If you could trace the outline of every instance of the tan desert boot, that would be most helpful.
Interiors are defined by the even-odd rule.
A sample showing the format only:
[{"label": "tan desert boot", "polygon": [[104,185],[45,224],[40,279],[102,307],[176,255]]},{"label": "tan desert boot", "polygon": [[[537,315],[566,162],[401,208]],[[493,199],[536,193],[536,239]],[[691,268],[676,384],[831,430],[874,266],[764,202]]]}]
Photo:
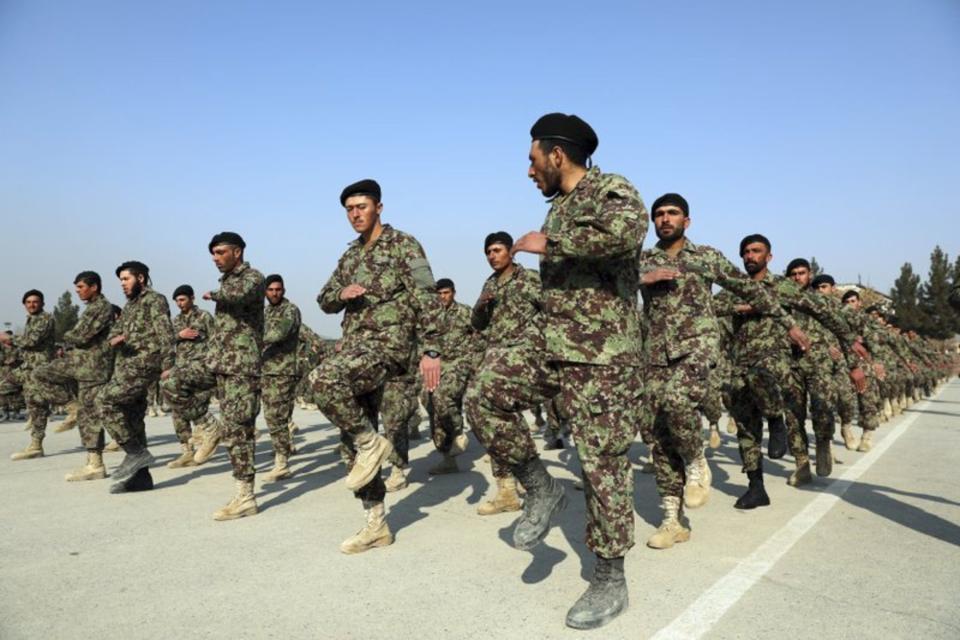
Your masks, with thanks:
[{"label": "tan desert boot", "polygon": [[30,444],[23,450],[15,453],[10,456],[10,459],[15,461],[43,457],[44,453],[42,445],[42,439],[33,437]]},{"label": "tan desert boot", "polygon": [[265,475],[264,481],[269,482],[274,482],[283,479],[289,478],[293,475],[288,464],[288,457],[281,453],[276,453],[275,458],[274,465],[270,472]]},{"label": "tan desert boot", "polygon": [[385,508],[383,502],[372,503],[370,508],[366,509],[366,526],[353,536],[344,541],[339,548],[343,554],[355,554],[364,552],[373,548],[387,546],[393,543],[394,539],[385,520]]},{"label": "tan desert boot", "polygon": [[809,457],[806,454],[796,457],[796,469],[792,472],[787,481],[788,485],[796,487],[812,483],[813,480],[810,465]]},{"label": "tan desert boot", "polygon": [[72,429],[76,426],[79,407],[78,401],[74,400],[66,404],[67,415],[63,421],[54,428],[54,432],[59,433],[68,431]]},{"label": "tan desert boot", "polygon": [[872,430],[864,430],[861,439],[856,451],[863,452],[869,452],[872,448]]},{"label": "tan desert boot", "polygon": [[662,507],[663,511],[663,519],[657,530],[647,541],[647,546],[654,549],[669,549],[676,543],[680,543],[688,541],[690,537],[690,530],[681,523],[681,515],[680,498],[673,496],[663,497]]},{"label": "tan desert boot", "polygon": [[86,465],[70,473],[65,476],[66,481],[70,482],[85,481],[102,479],[107,478],[106,469],[103,463],[102,456],[99,452],[87,452],[87,458]]},{"label": "tan desert boot", "polygon": [[712,449],[718,449],[721,445],[721,437],[718,424],[711,424],[709,428],[709,435],[708,446]]},{"label": "tan desert boot", "polygon": [[857,446],[857,441],[852,431],[852,427],[850,424],[841,425],[841,436],[844,442],[844,445],[847,450],[855,450]]},{"label": "tan desert boot", "polygon": [[482,516],[491,515],[506,512],[518,511],[522,508],[517,489],[516,479],[512,476],[504,478],[497,478],[497,493],[492,500],[482,503],[477,509],[477,513]]},{"label": "tan desert boot", "polygon": [[404,471],[400,466],[393,465],[391,472],[385,482],[386,492],[394,492],[406,488],[408,485],[408,481]]},{"label": "tan desert boot", "polygon": [[394,451],[392,444],[388,440],[371,429],[369,429],[356,435],[354,441],[356,449],[356,455],[353,466],[346,479],[346,485],[349,490],[355,492],[369,483],[379,472],[384,463]]},{"label": "tan desert boot", "polygon": [[683,490],[684,506],[691,509],[701,507],[708,501],[712,476],[708,463],[702,451],[698,457],[685,466],[686,483]]},{"label": "tan desert boot", "polygon": [[181,444],[182,453],[179,457],[171,461],[167,465],[168,468],[179,468],[195,466],[194,458],[195,452],[193,446],[190,442]]},{"label": "tan desert boot", "polygon": [[236,519],[257,514],[258,509],[253,490],[253,481],[239,480],[235,480],[235,495],[231,501],[225,506],[217,511],[213,515],[213,519],[219,521],[223,521]]}]

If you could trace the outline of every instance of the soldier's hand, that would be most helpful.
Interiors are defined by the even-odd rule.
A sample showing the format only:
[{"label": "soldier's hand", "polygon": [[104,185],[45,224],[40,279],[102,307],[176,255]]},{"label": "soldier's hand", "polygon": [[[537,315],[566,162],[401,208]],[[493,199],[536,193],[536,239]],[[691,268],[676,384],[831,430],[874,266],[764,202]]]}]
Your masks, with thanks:
[{"label": "soldier's hand", "polygon": [[205,300],[212,300],[212,292],[208,291],[202,295],[202,299]]},{"label": "soldier's hand", "polygon": [[867,389],[867,380],[864,371],[859,367],[855,367],[849,371],[849,376],[858,394],[863,394]]},{"label": "soldier's hand", "polygon": [[111,346],[117,346],[125,342],[125,335],[121,334],[112,338],[109,342]]},{"label": "soldier's hand", "polygon": [[662,267],[658,267],[644,273],[641,278],[641,284],[649,286],[661,281],[674,280],[679,277],[680,273],[678,270],[672,268]]},{"label": "soldier's hand", "polygon": [[495,295],[491,292],[484,292],[481,296],[478,302],[479,307],[484,307],[492,303],[495,299]]},{"label": "soldier's hand", "polygon": [[362,296],[366,293],[366,289],[362,286],[357,284],[351,284],[342,289],[339,296],[340,300],[345,301],[353,300]]},{"label": "soldier's hand", "polygon": [[878,363],[874,363],[874,370],[877,377],[880,381],[886,380],[886,373],[885,368],[882,363],[876,362]]},{"label": "soldier's hand", "polygon": [[185,328],[179,332],[178,336],[183,339],[188,340],[193,340],[199,337],[200,333],[196,330],[191,328]]},{"label": "soldier's hand", "polygon": [[752,306],[748,304],[738,304],[734,306],[734,311],[739,314],[748,314],[753,313],[754,310]]},{"label": "soldier's hand", "polygon": [[514,244],[511,250],[511,255],[515,255],[520,252],[527,252],[540,255],[546,254],[547,236],[541,232],[535,231],[531,231],[520,237]]},{"label": "soldier's hand", "polygon": [[440,381],[441,365],[441,358],[433,358],[427,355],[423,355],[419,365],[419,369],[423,379],[424,388],[429,392],[433,392],[437,387]]},{"label": "soldier's hand", "polygon": [[838,361],[842,358],[842,353],[839,349],[834,346],[830,346],[828,350],[830,356],[833,360]]},{"label": "soldier's hand", "polygon": [[11,346],[12,342],[11,336],[5,333],[0,332],[0,342],[5,346]]},{"label": "soldier's hand", "polygon": [[161,373],[160,378],[162,380],[166,380],[170,375],[171,371],[172,370],[169,369],[165,370]]},{"label": "soldier's hand", "polygon": [[795,325],[788,331],[788,336],[793,343],[804,352],[807,352],[810,348],[811,344],[810,340],[800,327]]},{"label": "soldier's hand", "polygon": [[870,353],[862,343],[856,340],[851,347],[852,351],[865,360],[870,360]]}]

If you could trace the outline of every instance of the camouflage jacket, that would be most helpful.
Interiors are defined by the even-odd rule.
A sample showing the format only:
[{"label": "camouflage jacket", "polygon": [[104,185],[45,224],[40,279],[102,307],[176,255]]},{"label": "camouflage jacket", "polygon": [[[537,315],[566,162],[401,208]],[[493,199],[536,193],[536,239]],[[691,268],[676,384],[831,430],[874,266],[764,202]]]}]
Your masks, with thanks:
[{"label": "camouflage jacket", "polygon": [[206,358],[207,368],[214,373],[225,375],[259,376],[261,371],[261,356],[263,348],[265,277],[244,261],[232,271],[221,276],[219,289],[210,293],[215,303],[215,327]]},{"label": "camouflage jacket", "polygon": [[678,278],[641,287],[646,328],[644,344],[645,364],[653,366],[665,366],[672,361],[692,354],[715,365],[719,359],[719,328],[713,306],[712,284],[716,284],[745,300],[760,313],[769,316],[788,329],[793,323],[764,287],[754,282],[713,247],[695,244],[687,238],[679,253],[673,258],[658,245],[642,252],[639,265],[641,274],[659,268],[676,269],[680,274]]},{"label": "camouflage jacket", "polygon": [[[180,313],[174,318],[173,323],[176,341],[176,361],[178,365],[194,362],[204,362],[214,328],[214,318],[210,313],[194,305],[189,311]],[[179,338],[179,332],[188,328],[196,330],[199,334],[198,338],[191,340]]]},{"label": "camouflage jacket", "polygon": [[298,356],[298,370],[302,375],[310,372],[314,368],[328,355],[333,351],[332,344],[322,338],[309,327],[305,324],[301,323],[299,331]]},{"label": "camouflage jacket", "polygon": [[146,286],[136,298],[128,300],[124,307],[119,320],[112,329],[111,335],[125,335],[125,340],[117,348],[116,367],[143,373],[155,373],[172,368],[175,360],[175,336],[166,297]]},{"label": "camouflage jacket", "polygon": [[831,370],[837,363],[830,354],[831,346],[838,349],[847,356],[847,362],[852,366],[856,359],[848,349],[857,338],[857,332],[851,327],[843,310],[843,305],[835,297],[821,294],[810,288],[800,289],[803,295],[812,298],[811,302],[818,303],[821,308],[817,311],[812,311],[793,313],[798,324],[811,341],[811,348],[805,355],[793,347],[794,362],[808,365],[820,370]]},{"label": "camouflage jacket", "polygon": [[[794,349],[782,324],[769,315],[753,310],[747,313],[738,313],[734,307],[745,302],[728,291],[723,291],[715,296],[716,311],[718,315],[733,317],[735,363],[740,366],[749,366],[768,358],[782,358],[791,363],[795,364],[804,357],[801,351]],[[839,317],[839,310],[833,312],[823,296],[802,290],[793,280],[768,272],[761,283],[785,310],[789,311],[797,323],[803,326],[814,320],[820,321],[837,336],[846,354],[855,337],[848,324]],[[808,334],[812,342],[817,338]]]},{"label": "camouflage jacket", "polygon": [[540,276],[543,288],[544,322],[547,355],[550,360],[598,364],[639,366],[641,357],[641,337],[637,307],[638,276],[637,263],[648,226],[646,208],[635,188],[622,176],[601,173],[598,167],[592,167],[571,192],[554,198],[541,231],[547,238],[546,254],[540,257]]},{"label": "camouflage jacket", "polygon": [[32,369],[53,359],[55,350],[55,324],[52,314],[41,312],[34,315],[28,316],[23,335],[14,336],[12,343],[20,352],[20,357],[22,361],[21,368],[26,369]]},{"label": "camouflage jacket", "polygon": [[109,380],[112,374],[114,361],[114,352],[108,341],[114,322],[112,305],[104,295],[100,294],[87,303],[76,325],[64,334],[63,341],[70,349],[66,355],[71,370],[76,379],[82,382],[103,383]]},{"label": "camouflage jacket", "polygon": [[284,297],[277,305],[267,304],[265,312],[264,349],[263,353],[262,376],[300,376],[298,357],[298,351],[301,322],[301,314],[299,308]]},{"label": "camouflage jacket", "polygon": [[[515,263],[513,272],[501,281],[496,273],[486,279],[477,303],[473,309],[471,321],[473,327],[481,332],[484,348],[528,345],[540,350],[545,347],[542,318],[543,304],[543,291],[538,273]],[[493,297],[489,303],[481,306],[481,302],[488,293]]]},{"label": "camouflage jacket", "polygon": [[[439,320],[441,312],[430,265],[421,246],[413,236],[384,225],[381,234],[368,249],[359,238],[352,242],[340,259],[334,272],[318,296],[318,303],[324,312],[334,314],[344,311],[342,323],[344,349],[357,345],[380,351],[399,364],[407,367],[417,340],[422,351],[436,350],[443,356],[439,343],[444,327]],[[364,295],[348,302],[339,299],[341,291],[350,284],[359,284],[367,290]]]},{"label": "camouflage jacket", "polygon": [[455,302],[445,307],[441,302],[439,321],[445,325],[445,332],[438,342],[440,346],[439,351],[444,354],[446,359],[451,361],[463,358],[476,358],[482,351],[482,343],[479,335],[471,323],[472,308],[462,303]]}]

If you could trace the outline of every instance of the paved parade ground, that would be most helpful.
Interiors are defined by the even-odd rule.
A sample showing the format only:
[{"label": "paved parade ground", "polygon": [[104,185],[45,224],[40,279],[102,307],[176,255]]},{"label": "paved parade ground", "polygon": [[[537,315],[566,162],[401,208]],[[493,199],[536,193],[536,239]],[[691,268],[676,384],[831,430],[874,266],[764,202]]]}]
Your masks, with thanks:
[{"label": "paved parade ground", "polygon": [[[261,514],[232,522],[215,522],[209,516],[234,494],[224,449],[206,466],[175,470],[163,466],[179,452],[169,417],[147,419],[156,491],[110,496],[107,481],[66,483],[63,475],[83,462],[76,431],[47,435],[45,459],[11,462],[8,455],[29,443],[21,421],[0,424],[0,638],[419,638],[558,638],[590,635],[599,638],[960,638],[960,382],[955,377],[934,396],[880,427],[871,453],[847,452],[836,439],[834,451],[842,461],[831,478],[797,490],[785,485],[793,460],[765,461],[771,506],[747,512],[734,510],[733,501],[746,489],[734,438],[724,433],[723,447],[710,453],[715,488],[706,507],[690,512],[692,540],[667,551],[653,551],[642,544],[660,522],[660,510],[652,476],[635,473],[637,541],[626,562],[631,602],[629,610],[607,627],[588,633],[565,628],[565,612],[585,588],[592,556],[583,544],[583,498],[573,485],[578,469],[573,448],[543,454],[549,469],[566,484],[570,504],[544,543],[531,553],[514,550],[507,542],[515,515],[475,516],[476,505],[491,491],[491,475],[476,441],[460,460],[464,473],[430,478],[425,470],[439,459],[426,439],[414,442],[410,488],[387,496],[388,519],[396,544],[351,557],[338,552],[339,543],[363,525],[362,507],[344,487],[336,431],[316,412],[295,411],[300,430],[291,480],[256,487]],[[258,474],[271,466],[269,437],[258,440]],[[639,440],[630,455],[636,461],[647,452]],[[108,469],[118,464],[123,454],[107,454]]]}]

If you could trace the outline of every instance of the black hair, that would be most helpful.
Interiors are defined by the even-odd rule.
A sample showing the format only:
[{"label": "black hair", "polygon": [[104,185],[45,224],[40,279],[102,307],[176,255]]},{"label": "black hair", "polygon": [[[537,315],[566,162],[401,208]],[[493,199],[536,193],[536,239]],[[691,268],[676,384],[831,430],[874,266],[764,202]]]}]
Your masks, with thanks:
[{"label": "black hair", "polygon": [[589,156],[583,148],[571,142],[555,139],[547,138],[538,140],[538,144],[542,153],[549,154],[555,147],[559,147],[570,161],[574,164],[581,167],[586,167]]},{"label": "black hair", "polygon": [[27,299],[33,296],[39,297],[42,305],[44,302],[44,296],[42,292],[36,289],[32,289],[23,294],[22,300],[22,304],[25,304]]},{"label": "black hair", "polygon": [[143,276],[147,286],[152,285],[149,273],[149,267],[144,263],[137,261],[126,261],[117,267],[115,273],[118,278],[123,271],[128,271],[135,276]]},{"label": "black hair", "polygon": [[770,241],[762,234],[750,234],[742,239],[739,246],[739,255],[742,256],[746,247],[750,244],[759,243],[764,244],[768,252],[772,250]]},{"label": "black hair", "polygon": [[102,290],[102,283],[100,275],[93,271],[83,271],[76,276],[74,282],[75,285],[81,282],[88,286],[97,286],[98,292]]},{"label": "black hair", "polygon": [[265,288],[270,286],[272,284],[278,282],[285,288],[285,285],[282,276],[278,274],[271,274],[266,277],[265,282]]},{"label": "black hair", "polygon": [[847,291],[843,294],[841,299],[844,303],[851,298],[855,298],[860,299],[860,294],[855,290],[852,289]]}]

